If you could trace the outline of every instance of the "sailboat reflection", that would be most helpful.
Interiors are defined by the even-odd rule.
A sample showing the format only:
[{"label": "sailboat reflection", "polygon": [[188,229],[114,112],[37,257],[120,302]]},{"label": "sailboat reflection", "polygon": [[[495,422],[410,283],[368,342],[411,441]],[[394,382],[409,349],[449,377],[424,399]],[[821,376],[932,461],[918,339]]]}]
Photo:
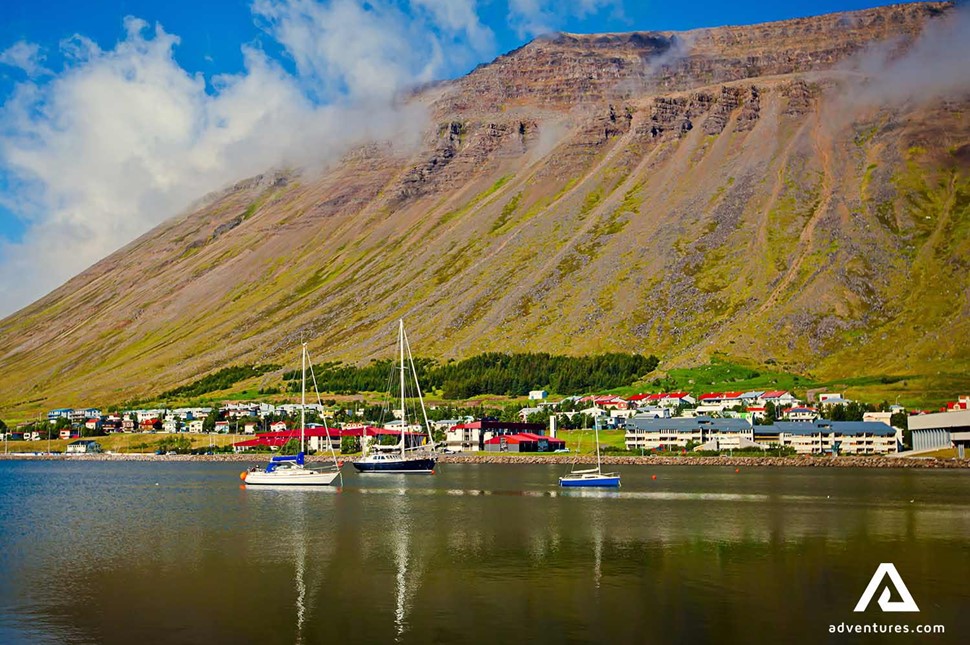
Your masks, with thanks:
[{"label": "sailboat reflection", "polygon": [[593,576],[595,589],[599,590],[602,579],[602,557],[603,545],[605,534],[605,519],[603,510],[600,506],[595,506],[590,513],[590,520],[589,525],[592,531],[592,535],[594,559]]},{"label": "sailboat reflection", "polygon": [[400,641],[406,628],[407,602],[408,598],[407,591],[409,534],[406,529],[400,532],[395,555],[396,565],[396,587],[395,610],[395,620],[396,640]]},{"label": "sailboat reflection", "polygon": [[[328,488],[286,486],[281,488],[273,503],[279,504],[286,509],[287,523],[293,528],[288,540],[282,535],[277,536],[283,539],[276,543],[278,549],[283,546],[282,553],[291,552],[294,564],[295,618],[295,643],[303,643],[307,641],[307,636],[304,631],[313,610],[314,602],[314,591],[320,584],[310,584],[311,572],[325,570],[331,555],[332,539],[323,539],[311,544],[310,540],[318,536],[318,526],[311,526],[311,516],[310,505],[317,509],[316,500],[319,500],[320,491]],[[308,567],[311,551],[315,568]],[[260,488],[261,498],[266,495],[265,488]],[[287,542],[292,546],[292,550],[286,548]]]},{"label": "sailboat reflection", "polygon": [[297,612],[296,631],[296,643],[303,643],[303,629],[306,613],[306,586],[304,578],[306,563],[306,546],[304,541],[297,535],[296,546],[296,588],[297,592],[296,605]]},{"label": "sailboat reflection", "polygon": [[602,557],[603,535],[602,530],[598,527],[594,529],[593,542],[594,552],[594,585],[597,591],[600,587],[602,576]]},{"label": "sailboat reflection", "polygon": [[391,520],[392,534],[394,541],[395,585],[394,621],[395,629],[395,642],[401,642],[409,627],[408,616],[412,608],[413,599],[422,576],[420,557],[415,558],[411,551],[412,547],[412,518],[414,513],[407,495],[403,489],[399,503],[395,504]]}]

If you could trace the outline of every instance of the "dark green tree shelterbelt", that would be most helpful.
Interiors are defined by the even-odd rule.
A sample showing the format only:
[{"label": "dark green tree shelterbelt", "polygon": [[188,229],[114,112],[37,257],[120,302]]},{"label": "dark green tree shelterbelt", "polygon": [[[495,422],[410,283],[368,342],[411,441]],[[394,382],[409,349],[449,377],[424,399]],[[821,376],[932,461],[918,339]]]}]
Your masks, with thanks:
[{"label": "dark green tree shelterbelt", "polygon": [[[431,359],[415,359],[415,369],[425,390],[440,389],[446,399],[465,399],[484,394],[522,396],[534,389],[543,389],[562,394],[580,393],[629,385],[655,369],[660,362],[656,357],[636,354],[613,353],[587,356],[567,356],[542,353],[487,353],[466,359],[440,364]],[[328,363],[321,365],[316,371],[317,385],[323,392],[350,393],[365,391],[386,391],[391,383],[394,364],[391,360],[376,360],[365,366]],[[299,387],[300,372],[285,372],[284,379],[290,381],[290,388]]]}]

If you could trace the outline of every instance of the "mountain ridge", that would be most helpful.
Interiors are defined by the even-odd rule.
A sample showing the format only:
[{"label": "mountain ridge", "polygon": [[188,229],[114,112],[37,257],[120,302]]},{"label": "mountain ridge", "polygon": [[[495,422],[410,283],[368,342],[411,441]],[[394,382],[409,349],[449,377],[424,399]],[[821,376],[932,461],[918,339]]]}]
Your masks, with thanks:
[{"label": "mountain ridge", "polygon": [[174,217],[0,324],[0,407],[20,414],[48,403],[114,402],[159,392],[231,363],[280,360],[305,336],[321,358],[364,361],[385,355],[393,344],[390,321],[404,315],[418,353],[446,358],[494,350],[580,353],[613,350],[655,353],[674,365],[703,361],[715,351],[758,365],[767,360],[798,372],[916,374],[927,389],[937,380],[967,385],[967,283],[970,132],[967,95],[889,104],[847,102],[859,74],[839,65],[889,37],[897,56],[904,56],[928,21],[953,12],[948,3],[921,3],[749,26],[696,29],[674,55],[643,53],[657,43],[640,38],[590,47],[573,39],[534,41],[460,78],[425,89],[412,99],[427,106],[431,124],[416,147],[379,142],[357,147],[323,172],[271,171],[208,196],[197,210]]}]

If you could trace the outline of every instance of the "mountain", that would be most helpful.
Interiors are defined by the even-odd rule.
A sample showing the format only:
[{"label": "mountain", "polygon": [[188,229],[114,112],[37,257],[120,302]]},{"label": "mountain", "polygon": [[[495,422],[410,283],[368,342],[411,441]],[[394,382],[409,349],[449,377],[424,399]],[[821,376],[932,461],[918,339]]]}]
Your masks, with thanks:
[{"label": "mountain", "polygon": [[325,169],[268,171],[206,198],[197,209],[168,221],[0,323],[0,416],[25,416],[45,407],[111,403],[155,394],[227,365],[260,362],[289,363],[304,336],[317,360],[363,361],[392,355],[394,320],[404,317],[417,354],[447,359],[489,350],[581,353],[620,350],[658,354],[669,366],[700,363],[716,352],[751,365],[770,365],[836,379],[864,375],[894,375],[933,398],[970,385],[967,342],[970,332],[970,87],[950,84],[947,92],[932,92],[933,69],[918,59],[939,25],[959,12],[948,3],[918,3],[751,26],[667,32],[590,35],[562,34],[536,40],[458,79],[417,89],[406,100],[426,106],[430,124],[415,143],[385,141],[359,146]]}]

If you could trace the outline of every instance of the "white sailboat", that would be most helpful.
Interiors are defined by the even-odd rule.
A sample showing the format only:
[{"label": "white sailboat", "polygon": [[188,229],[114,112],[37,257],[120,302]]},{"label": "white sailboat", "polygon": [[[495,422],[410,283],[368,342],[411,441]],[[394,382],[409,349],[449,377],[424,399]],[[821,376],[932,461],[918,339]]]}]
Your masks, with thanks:
[{"label": "white sailboat", "polygon": [[620,487],[620,475],[617,473],[603,473],[601,465],[600,450],[598,437],[599,419],[597,418],[594,424],[596,447],[597,467],[591,469],[573,470],[567,475],[559,478],[559,483],[561,487]]},{"label": "white sailboat", "polygon": [[[434,442],[423,399],[412,354],[404,329],[403,318],[399,324],[401,419],[400,443],[393,448],[399,448],[399,452],[382,452],[376,447],[371,449],[368,454],[353,464],[356,470],[361,473],[402,474],[433,474],[436,461]],[[406,431],[407,433],[406,386],[405,388],[406,372],[405,351],[410,365],[410,370],[413,376],[416,394],[423,417],[423,427],[427,433],[430,448],[430,452],[422,447],[408,449]]]},{"label": "white sailboat", "polygon": [[274,456],[263,470],[254,469],[243,473],[242,478],[248,486],[322,486],[331,485],[340,475],[340,465],[337,461],[330,439],[329,430],[327,430],[327,441],[333,464],[324,468],[312,468],[305,465],[305,416],[306,372],[309,359],[307,344],[303,342],[301,359],[302,367],[300,436],[300,449],[297,455]]}]

